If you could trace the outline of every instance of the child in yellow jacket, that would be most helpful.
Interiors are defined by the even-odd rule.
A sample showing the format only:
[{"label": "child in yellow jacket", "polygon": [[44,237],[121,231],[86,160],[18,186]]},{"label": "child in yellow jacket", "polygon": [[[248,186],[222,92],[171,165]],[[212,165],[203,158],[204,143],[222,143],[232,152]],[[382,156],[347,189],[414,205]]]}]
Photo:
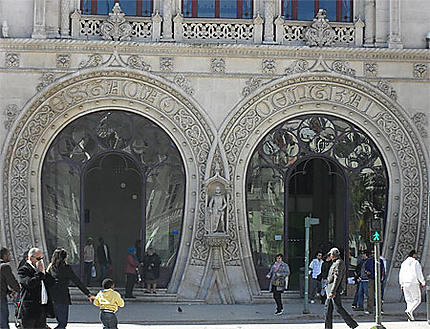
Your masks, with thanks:
[{"label": "child in yellow jacket", "polygon": [[94,300],[94,305],[100,307],[100,319],[103,325],[103,329],[117,329],[118,321],[115,313],[118,309],[118,307],[124,307],[124,301],[118,292],[114,291],[114,281],[109,278],[105,278],[102,283],[104,289],[100,290],[96,296]]}]

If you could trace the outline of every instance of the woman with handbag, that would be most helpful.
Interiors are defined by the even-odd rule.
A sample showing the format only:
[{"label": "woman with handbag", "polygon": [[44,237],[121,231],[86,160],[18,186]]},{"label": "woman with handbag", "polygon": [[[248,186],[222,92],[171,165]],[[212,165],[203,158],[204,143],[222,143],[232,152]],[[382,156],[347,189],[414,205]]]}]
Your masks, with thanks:
[{"label": "woman with handbag", "polygon": [[279,315],[283,314],[283,307],[281,297],[282,292],[285,290],[287,277],[289,276],[290,272],[289,266],[283,260],[283,254],[278,254],[275,259],[275,263],[271,267],[270,272],[266,275],[267,279],[270,279],[270,287],[269,285],[270,290],[273,294],[273,297],[277,305],[275,315]]},{"label": "woman with handbag", "polygon": [[62,329],[66,328],[68,321],[69,306],[71,303],[71,299],[69,291],[69,282],[71,281],[87,296],[89,301],[92,302],[95,297],[90,292],[76,275],[70,266],[66,263],[67,253],[63,248],[57,248],[53,253],[51,261],[47,269],[48,274],[54,279],[54,283],[50,288],[50,292],[52,296],[55,315],[58,325],[54,328],[58,329]]}]

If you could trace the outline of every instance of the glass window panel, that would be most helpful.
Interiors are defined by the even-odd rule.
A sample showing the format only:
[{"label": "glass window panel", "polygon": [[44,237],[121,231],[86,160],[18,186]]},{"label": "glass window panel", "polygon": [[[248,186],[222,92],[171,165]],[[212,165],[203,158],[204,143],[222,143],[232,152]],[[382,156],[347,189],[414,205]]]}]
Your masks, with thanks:
[{"label": "glass window panel", "polygon": [[237,18],[238,13],[237,12],[238,10],[237,5],[237,1],[235,0],[220,0],[220,17],[225,18]]},{"label": "glass window panel", "polygon": [[337,5],[337,0],[319,0],[319,8],[317,9],[325,9],[326,11],[326,17],[331,21],[336,21],[337,19],[336,13]]},{"label": "glass window panel", "polygon": [[253,1],[251,0],[243,0],[242,3],[242,17],[237,17],[240,18],[252,18],[253,14]]},{"label": "glass window panel", "polygon": [[298,15],[297,19],[300,20],[312,20],[315,16],[315,1],[311,0],[300,0],[302,1],[297,1],[297,15]]},{"label": "glass window panel", "polygon": [[342,17],[341,21],[348,22],[352,22],[352,0],[342,0]]},{"label": "glass window panel", "polygon": [[135,0],[119,0],[119,3],[122,10],[126,15],[136,16],[137,14],[137,9],[136,11],[137,5],[137,1]]},{"label": "glass window panel", "polygon": [[183,0],[183,13],[184,17],[192,17],[193,12],[192,11],[192,0]]},{"label": "glass window panel", "polygon": [[292,0],[283,0],[282,3],[282,14],[285,19],[294,19],[293,16],[293,7]]},{"label": "glass window panel", "polygon": [[215,17],[215,0],[199,0],[198,3],[198,17]]}]

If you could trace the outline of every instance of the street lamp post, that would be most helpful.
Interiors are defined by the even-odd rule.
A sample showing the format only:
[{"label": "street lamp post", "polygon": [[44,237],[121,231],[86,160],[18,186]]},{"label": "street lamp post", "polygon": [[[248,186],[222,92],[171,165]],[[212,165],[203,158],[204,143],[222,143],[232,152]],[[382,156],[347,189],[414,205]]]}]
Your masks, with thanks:
[{"label": "street lamp post", "polygon": [[304,280],[305,278],[304,285],[304,307],[303,314],[310,314],[308,300],[309,302],[309,274],[308,276],[309,268],[309,257],[310,249],[309,251],[310,237],[310,226],[319,224],[319,218],[315,218],[307,217],[305,219],[305,261]]}]

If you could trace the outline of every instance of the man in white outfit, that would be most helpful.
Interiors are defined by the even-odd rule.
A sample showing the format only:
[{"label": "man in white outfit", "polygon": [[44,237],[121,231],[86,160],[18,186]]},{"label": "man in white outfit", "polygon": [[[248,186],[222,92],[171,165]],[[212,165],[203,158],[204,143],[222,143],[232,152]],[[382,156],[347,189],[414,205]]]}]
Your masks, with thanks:
[{"label": "man in white outfit", "polygon": [[423,289],[425,286],[425,281],[421,266],[417,259],[417,254],[415,250],[409,252],[409,256],[401,265],[399,276],[399,282],[404,294],[405,300],[407,304],[407,307],[405,311],[407,317],[409,321],[414,321],[413,311],[418,307],[421,302],[421,295],[420,284]]}]

